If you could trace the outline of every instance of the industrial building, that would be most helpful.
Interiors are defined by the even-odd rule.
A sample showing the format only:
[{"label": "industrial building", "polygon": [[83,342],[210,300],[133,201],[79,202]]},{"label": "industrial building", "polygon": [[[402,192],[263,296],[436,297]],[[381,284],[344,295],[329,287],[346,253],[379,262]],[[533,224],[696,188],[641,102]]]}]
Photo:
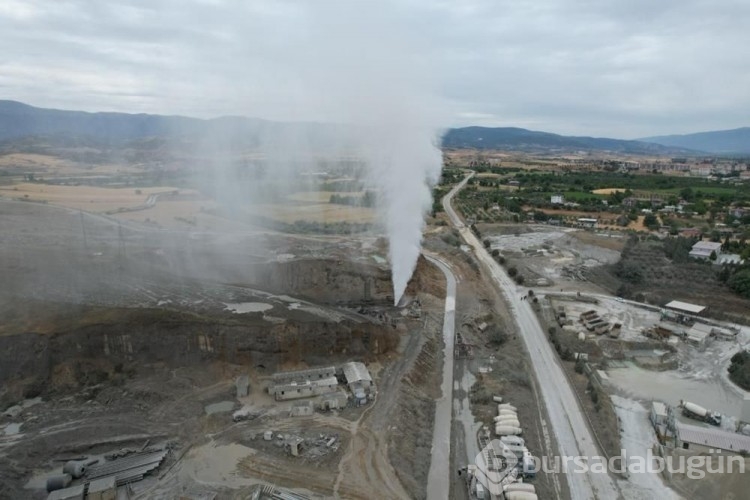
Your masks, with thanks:
[{"label": "industrial building", "polygon": [[98,479],[89,482],[87,500],[116,500],[117,493],[115,476],[109,476]]},{"label": "industrial building", "polygon": [[346,407],[348,400],[348,396],[345,392],[339,391],[331,393],[322,395],[319,399],[319,409],[323,411],[337,410]]},{"label": "industrial building", "polygon": [[652,404],[649,417],[655,429],[658,431],[659,435],[664,435],[666,426],[668,422],[668,411],[667,406],[665,403],[658,401],[653,401]]},{"label": "industrial building", "polygon": [[368,395],[374,392],[374,385],[369,371],[363,363],[359,362],[347,362],[342,367],[343,375],[346,383],[357,401],[361,403],[366,401]]},{"label": "industrial building", "polygon": [[338,385],[338,379],[334,376],[325,378],[300,382],[291,381],[293,382],[269,386],[268,391],[270,395],[274,396],[276,400],[288,400],[323,395],[335,391]]},{"label": "industrial building", "polygon": [[698,305],[680,301],[674,300],[665,305],[665,308],[675,312],[683,314],[700,315],[707,310],[705,306]]},{"label": "industrial building", "polygon": [[297,402],[293,404],[290,413],[290,417],[312,416],[314,409],[312,401],[305,401],[303,402]]},{"label": "industrial building", "polygon": [[708,325],[701,323],[695,323],[686,333],[685,340],[690,343],[697,346],[701,346],[705,345],[709,337],[711,336],[713,329],[710,325]]},{"label": "industrial building", "polygon": [[293,383],[303,383],[316,380],[320,380],[330,378],[336,376],[336,370],[334,366],[326,366],[328,367],[315,368],[311,369],[277,373],[272,376],[272,379],[275,385],[285,385]]},{"label": "industrial building", "polygon": [[750,436],[738,433],[726,431],[719,428],[713,428],[690,425],[677,422],[675,425],[675,447],[700,453],[712,453],[725,452],[737,454],[750,451]]},{"label": "industrial building", "polygon": [[280,372],[272,376],[272,383],[268,388],[268,393],[276,398],[276,400],[286,400],[310,397],[329,393],[335,391],[338,385],[335,367],[331,366],[317,368],[288,372]]}]

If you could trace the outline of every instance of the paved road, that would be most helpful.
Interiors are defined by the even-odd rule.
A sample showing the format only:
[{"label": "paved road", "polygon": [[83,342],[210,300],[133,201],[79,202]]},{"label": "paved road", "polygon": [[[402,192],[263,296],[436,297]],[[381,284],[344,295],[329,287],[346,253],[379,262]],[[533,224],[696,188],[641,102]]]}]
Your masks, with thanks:
[{"label": "paved road", "polygon": [[[478,259],[485,265],[494,281],[505,295],[513,316],[532,360],[532,364],[559,448],[560,455],[569,457],[580,456],[592,457],[602,455],[596,445],[574,393],[566,378],[556,354],[552,348],[528,301],[522,300],[520,296],[525,290],[518,287],[494,260],[471,230],[467,228],[451,205],[452,198],[466,183],[474,173],[472,172],[442,199],[443,206],[453,225],[459,229],[463,238],[473,249]],[[573,499],[611,499],[622,497],[616,484],[607,473],[569,473],[565,475]]]},{"label": "paved road", "polygon": [[436,257],[425,255],[428,260],[439,268],[446,277],[447,285],[443,326],[444,353],[443,378],[441,386],[442,396],[436,402],[430,469],[428,473],[427,490],[427,499],[432,500],[449,498],[451,472],[450,468],[451,446],[451,430],[453,395],[453,375],[455,332],[456,279],[449,267]]}]

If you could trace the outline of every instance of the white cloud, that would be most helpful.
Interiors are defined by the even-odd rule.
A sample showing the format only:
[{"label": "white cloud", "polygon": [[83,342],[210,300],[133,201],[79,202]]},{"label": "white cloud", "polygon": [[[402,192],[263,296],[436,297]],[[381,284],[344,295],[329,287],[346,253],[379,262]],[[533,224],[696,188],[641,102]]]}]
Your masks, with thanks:
[{"label": "white cloud", "polygon": [[[243,114],[273,119],[341,119],[347,99],[368,97],[346,86],[346,71],[366,74],[379,86],[407,71],[422,78],[425,95],[433,93],[445,101],[446,125],[516,125],[562,133],[625,137],[726,128],[750,125],[750,60],[746,55],[750,35],[743,22],[750,17],[750,2],[739,0],[623,1],[615,0],[503,0],[356,2],[278,0],[233,2],[160,0],[121,2],[53,1],[0,2],[0,96],[50,107],[200,115]],[[399,51],[397,61],[410,61],[410,68],[397,68],[381,55]],[[341,102],[332,102],[330,88],[340,89]],[[329,91],[316,99],[322,85]],[[328,81],[322,68],[330,68]]]}]

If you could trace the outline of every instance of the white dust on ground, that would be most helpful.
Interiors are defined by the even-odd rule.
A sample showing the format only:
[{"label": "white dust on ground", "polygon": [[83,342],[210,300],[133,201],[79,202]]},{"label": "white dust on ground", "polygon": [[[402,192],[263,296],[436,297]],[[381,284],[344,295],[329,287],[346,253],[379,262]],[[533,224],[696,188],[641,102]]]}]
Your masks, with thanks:
[{"label": "white dust on ground", "polygon": [[[639,402],[617,396],[610,396],[621,424],[621,448],[624,449],[627,457],[648,457],[647,453],[656,440],[654,432],[649,419],[649,413],[643,405]],[[650,500],[656,498],[663,500],[676,500],[681,498],[664,483],[660,474],[656,472],[640,471],[634,467],[629,476],[627,481],[620,480],[619,485],[624,497],[628,500]],[[636,464],[626,459],[625,464],[631,463]],[[616,463],[615,467],[621,467],[620,463]],[[657,468],[655,463],[653,469]]]}]

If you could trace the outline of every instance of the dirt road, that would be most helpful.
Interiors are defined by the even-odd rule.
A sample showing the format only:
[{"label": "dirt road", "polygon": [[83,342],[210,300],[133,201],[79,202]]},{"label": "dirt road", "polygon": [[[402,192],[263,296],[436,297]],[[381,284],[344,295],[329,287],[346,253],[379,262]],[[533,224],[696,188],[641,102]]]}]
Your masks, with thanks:
[{"label": "dirt road", "polygon": [[[574,457],[581,456],[590,457],[601,456],[579,406],[574,393],[567,380],[557,357],[531,308],[529,302],[521,299],[521,294],[525,294],[525,289],[516,285],[500,266],[493,259],[473,232],[465,226],[451,205],[452,198],[468,181],[475,174],[471,172],[442,199],[443,206],[453,225],[460,231],[463,238],[473,249],[477,257],[489,273],[493,281],[506,296],[510,311],[517,325],[531,358],[534,372],[539,384],[553,430],[558,442],[560,455],[564,457]],[[579,499],[599,498],[604,499],[617,498],[621,496],[617,486],[608,474],[587,472],[583,473],[571,473],[565,474],[572,498]]]},{"label": "dirt road", "polygon": [[427,498],[431,500],[436,499],[448,499],[450,488],[451,425],[452,417],[453,389],[453,370],[455,335],[456,279],[449,267],[442,261],[434,257],[425,255],[428,260],[439,268],[446,277],[447,285],[443,326],[444,353],[443,374],[441,389],[442,395],[436,402],[430,467],[428,475],[427,490]]}]

